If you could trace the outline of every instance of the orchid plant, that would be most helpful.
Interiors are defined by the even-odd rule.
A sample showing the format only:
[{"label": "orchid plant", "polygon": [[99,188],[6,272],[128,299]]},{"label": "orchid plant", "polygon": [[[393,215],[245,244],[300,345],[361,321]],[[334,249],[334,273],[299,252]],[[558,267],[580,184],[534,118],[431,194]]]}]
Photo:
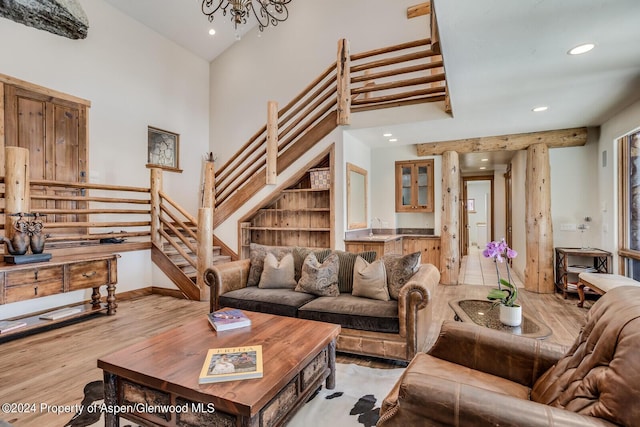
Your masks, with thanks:
[{"label": "orchid plant", "polygon": [[[512,307],[517,306],[516,301],[518,294],[517,286],[513,283],[510,272],[509,263],[506,262],[507,280],[500,278],[500,274],[497,263],[517,257],[517,252],[508,246],[504,238],[499,241],[494,241],[487,243],[485,250],[482,252],[484,257],[489,258],[493,258],[498,278],[498,289],[492,289],[487,296],[488,299],[507,306]],[[502,289],[503,285],[506,289]]]}]

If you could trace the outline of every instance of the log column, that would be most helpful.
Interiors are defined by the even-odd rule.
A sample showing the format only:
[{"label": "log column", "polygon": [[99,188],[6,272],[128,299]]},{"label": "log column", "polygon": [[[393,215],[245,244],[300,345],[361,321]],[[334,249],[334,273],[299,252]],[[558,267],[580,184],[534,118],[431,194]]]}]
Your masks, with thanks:
[{"label": "log column", "polygon": [[199,209],[198,214],[198,224],[197,233],[198,243],[197,252],[197,273],[196,284],[200,290],[200,301],[209,301],[210,290],[204,280],[204,273],[208,267],[213,265],[213,207],[204,207]]},{"label": "log column", "polygon": [[526,197],[526,255],[525,278],[525,290],[540,293],[554,293],[553,266],[553,236],[551,214],[551,191],[549,154],[547,144],[540,143],[529,146],[527,150],[527,160],[525,185]]},{"label": "log column", "polygon": [[441,278],[440,283],[450,285],[456,285],[458,281],[460,262],[459,239],[458,235],[459,229],[460,205],[460,174],[458,153],[454,151],[448,151],[443,153],[442,158],[442,205],[441,228],[441,251],[440,268]]},{"label": "log column", "polygon": [[5,237],[11,240],[15,234],[14,224],[20,218],[11,216],[11,215],[19,212],[30,213],[30,185],[29,162],[29,149],[18,147],[5,147]]}]

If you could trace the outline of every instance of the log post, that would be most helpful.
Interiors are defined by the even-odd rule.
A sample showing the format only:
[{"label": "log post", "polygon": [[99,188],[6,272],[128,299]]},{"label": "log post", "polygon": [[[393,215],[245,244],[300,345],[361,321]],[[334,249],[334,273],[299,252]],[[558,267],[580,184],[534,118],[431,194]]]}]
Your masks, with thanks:
[{"label": "log post", "polygon": [[4,148],[6,144],[5,133],[5,104],[4,97],[5,87],[4,83],[0,82],[0,155],[4,156],[0,160],[0,176],[5,176],[5,160],[4,158],[5,152]]},{"label": "log post", "polygon": [[197,273],[196,284],[200,290],[200,301],[209,301],[210,290],[204,280],[204,274],[207,268],[213,265],[213,208],[209,207],[205,207],[198,210],[198,220],[197,237],[198,241],[197,254]]},{"label": "log post", "polygon": [[441,231],[441,254],[440,265],[441,279],[440,283],[450,285],[456,285],[458,281],[460,262],[459,235],[460,199],[460,174],[458,153],[454,151],[448,151],[442,154],[442,202]]},{"label": "log post", "polygon": [[346,39],[341,39],[338,43],[337,74],[337,125],[349,125],[350,123],[351,95],[350,90],[350,61],[349,44]]},{"label": "log post", "polygon": [[525,290],[540,293],[554,293],[553,262],[553,236],[551,214],[551,191],[549,153],[545,143],[531,145],[527,150],[527,160],[525,184],[526,200],[526,254],[525,277]]},{"label": "log post", "polygon": [[11,146],[4,149],[5,157],[5,237],[10,240],[13,238],[15,232],[14,225],[19,218],[10,215],[21,212],[30,213],[30,184],[29,161],[29,150],[25,148]]},{"label": "log post", "polygon": [[433,6],[433,2],[431,0],[430,17],[430,28],[431,50],[435,53],[441,54],[440,46],[439,33],[435,9]]},{"label": "log post", "polygon": [[150,188],[151,216],[151,242],[159,248],[162,247],[161,242],[162,238],[160,233],[161,225],[160,219],[161,209],[160,210],[161,200],[160,193],[162,190],[163,181],[162,170],[159,168],[151,168]]},{"label": "log post", "polygon": [[268,101],[267,116],[266,166],[266,185],[273,185],[277,183],[277,166],[278,144],[278,104],[274,101]]},{"label": "log post", "polygon": [[214,162],[212,159],[211,161],[207,160],[205,163],[204,178],[202,207],[207,208],[215,208],[215,173]]}]

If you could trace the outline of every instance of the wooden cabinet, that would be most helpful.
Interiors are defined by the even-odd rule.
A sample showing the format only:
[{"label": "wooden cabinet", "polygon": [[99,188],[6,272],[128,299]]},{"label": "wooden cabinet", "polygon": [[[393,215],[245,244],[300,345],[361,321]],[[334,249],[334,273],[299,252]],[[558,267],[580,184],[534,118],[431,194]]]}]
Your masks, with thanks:
[{"label": "wooden cabinet", "polygon": [[385,255],[392,254],[402,255],[402,245],[403,237],[398,237],[394,239],[386,241],[369,241],[345,242],[345,250],[348,252],[357,253],[367,251],[375,251],[377,254],[376,260]]},{"label": "wooden cabinet", "polygon": [[440,266],[440,237],[436,236],[420,236],[412,237],[404,236],[403,241],[403,254],[408,254],[416,252],[421,252],[421,261],[423,265],[429,263],[435,265],[439,270]]},{"label": "wooden cabinet", "polygon": [[[51,261],[29,264],[16,265],[0,263],[0,304],[6,304],[38,298],[82,289],[93,288],[91,303],[80,305],[81,311],[72,317],[79,317],[91,314],[97,311],[105,311],[110,315],[115,314],[116,310],[115,286],[117,282],[117,254],[111,254],[86,257],[53,257]],[[70,317],[64,317],[57,321],[53,320],[40,320],[38,314],[22,317],[21,320],[28,324],[7,334],[18,333],[70,319]],[[101,304],[100,286],[107,286],[106,304]]]},{"label": "wooden cabinet", "polygon": [[577,293],[578,274],[584,272],[612,273],[612,254],[606,251],[594,248],[588,248],[584,249],[576,248],[567,248],[557,247],[555,250],[555,282],[558,289],[562,292],[565,299],[568,293]]},{"label": "wooden cabinet", "polygon": [[414,161],[400,161],[395,163],[396,197],[396,212],[433,212],[434,208],[434,195],[433,172],[434,162],[431,158],[430,160]]}]

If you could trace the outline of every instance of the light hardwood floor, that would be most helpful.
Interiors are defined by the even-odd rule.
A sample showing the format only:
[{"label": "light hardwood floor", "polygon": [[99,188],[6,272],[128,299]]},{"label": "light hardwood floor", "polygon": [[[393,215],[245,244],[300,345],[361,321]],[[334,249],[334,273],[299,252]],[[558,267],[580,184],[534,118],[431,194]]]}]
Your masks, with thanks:
[{"label": "light hardwood floor", "polygon": [[[0,419],[11,423],[15,426],[64,426],[72,417],[75,410],[68,413],[56,414],[45,408],[41,410],[40,405],[76,405],[83,399],[83,386],[91,381],[102,379],[102,372],[96,366],[97,358],[168,329],[178,326],[195,317],[204,315],[208,309],[208,303],[182,300],[167,296],[151,295],[139,299],[120,302],[116,316],[98,316],[82,322],[18,339],[0,344],[0,403],[25,403],[36,404],[36,413],[9,414],[0,412]],[[578,333],[588,309],[576,307],[577,298],[564,300],[560,294],[540,295],[521,290],[520,294],[522,303],[537,314],[554,332],[547,340],[564,345],[570,345]],[[463,262],[461,279],[473,284],[453,286],[439,286],[433,296],[435,321],[430,340],[434,339],[439,323],[453,317],[453,312],[446,302],[453,298],[484,298],[489,287],[495,283],[491,270],[495,273],[495,266],[476,252]],[[380,360],[339,355],[338,362],[381,367],[394,367]]]}]

